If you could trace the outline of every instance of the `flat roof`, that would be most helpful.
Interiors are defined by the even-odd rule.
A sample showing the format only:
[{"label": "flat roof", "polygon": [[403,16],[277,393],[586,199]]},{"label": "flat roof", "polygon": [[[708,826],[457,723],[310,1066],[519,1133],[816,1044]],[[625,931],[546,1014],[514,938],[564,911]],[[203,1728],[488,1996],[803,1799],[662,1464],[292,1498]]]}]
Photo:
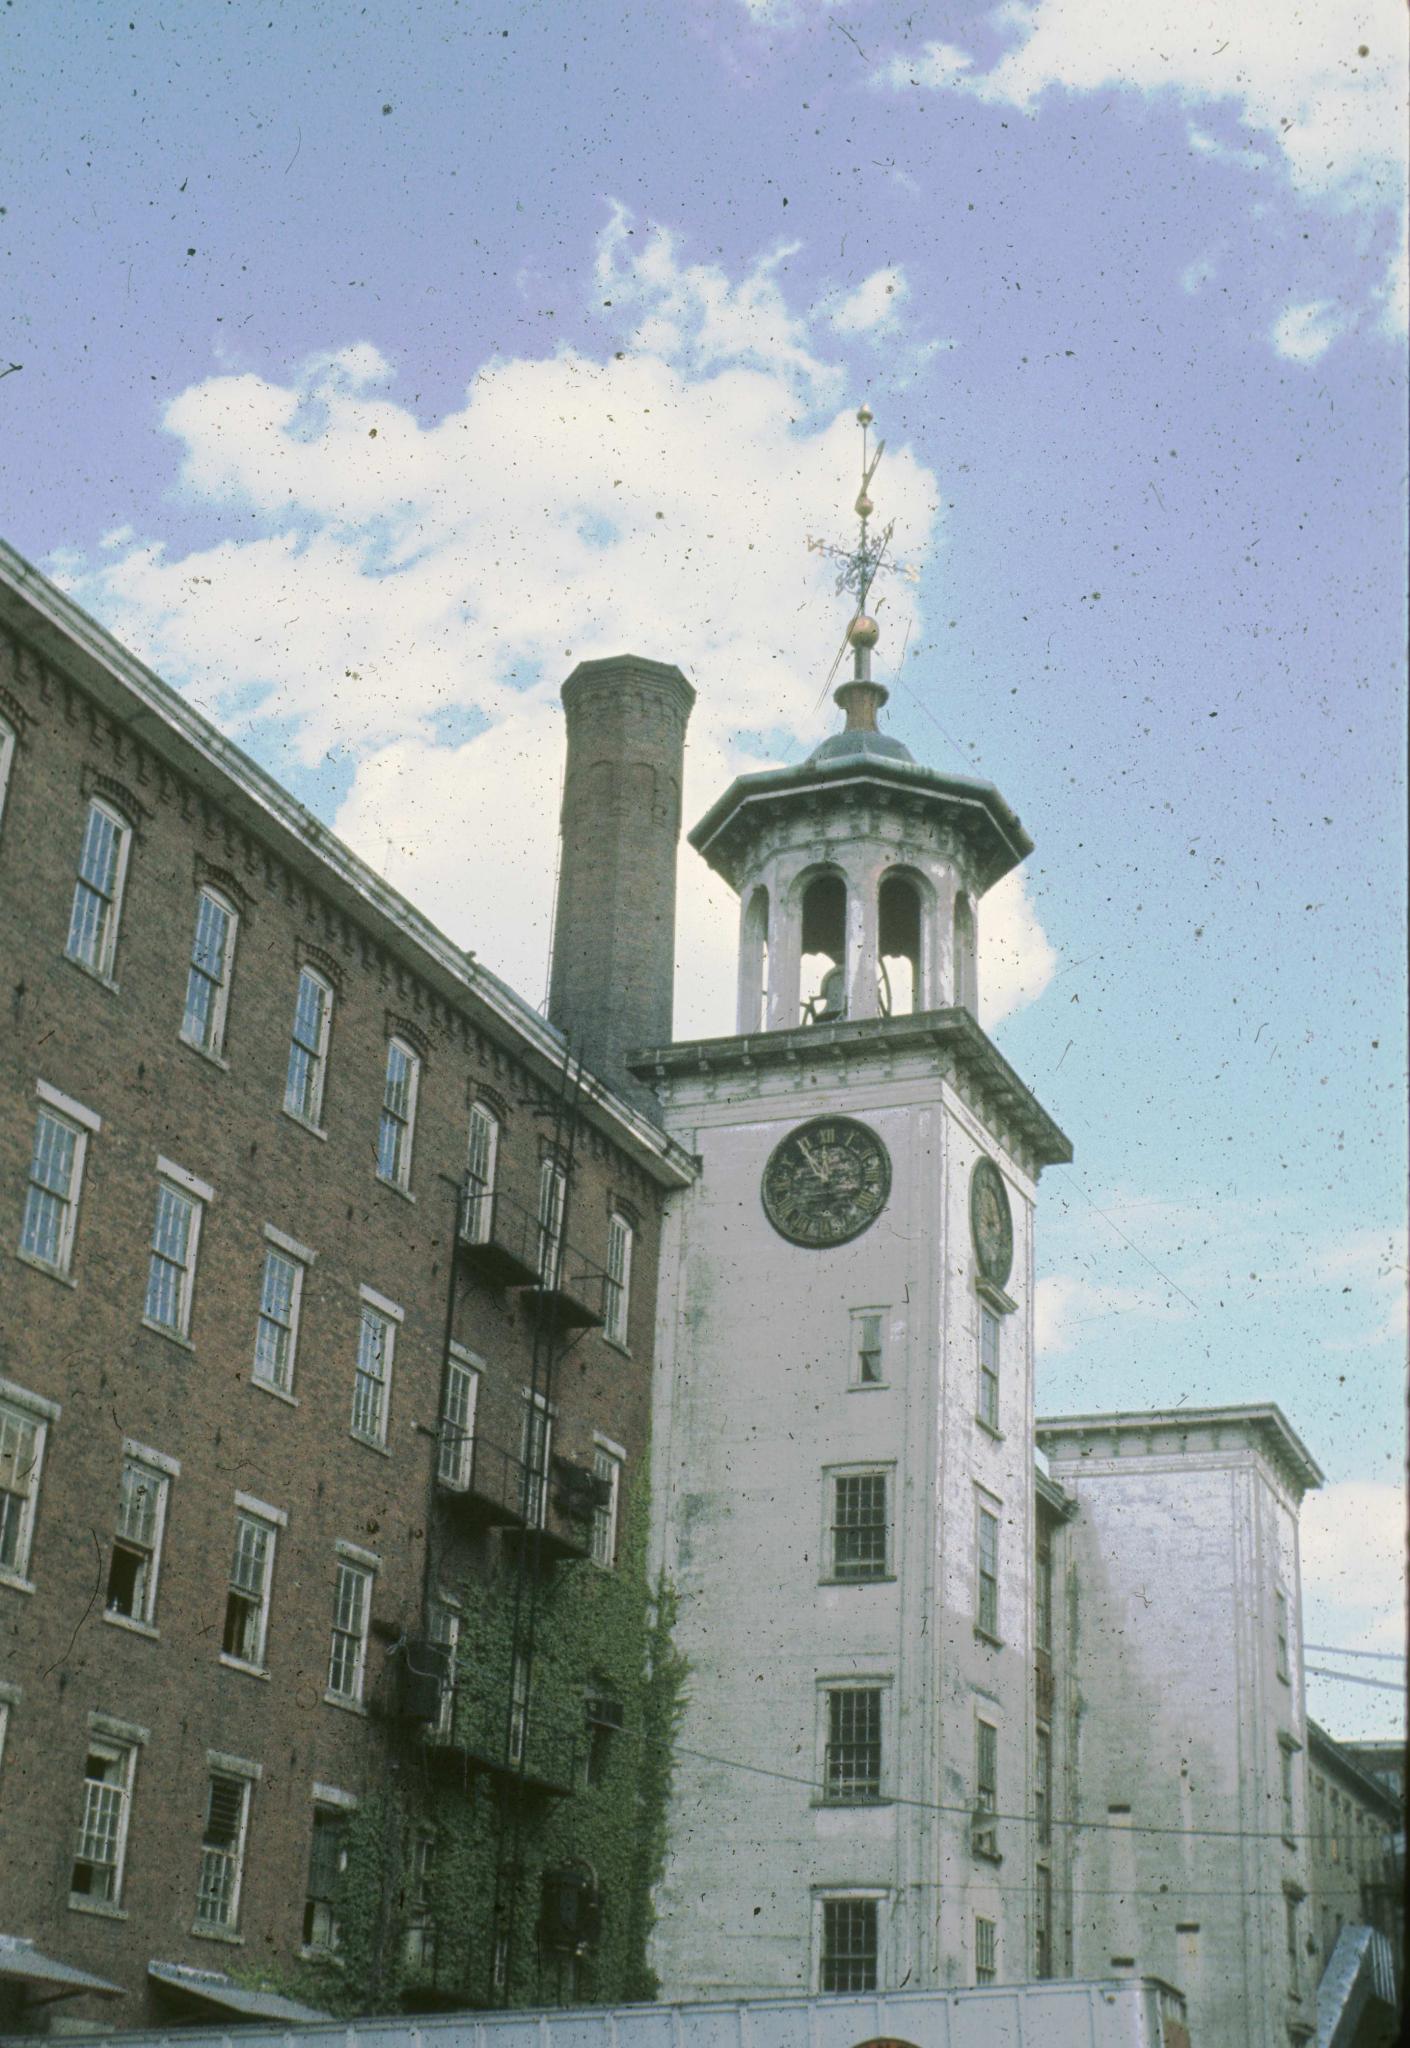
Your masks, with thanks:
[{"label": "flat roof", "polygon": [[1203,1429],[1241,1427],[1264,1439],[1275,1455],[1289,1465],[1305,1489],[1320,1487],[1326,1477],[1276,1403],[1199,1408],[1184,1406],[1168,1409],[1082,1413],[1038,1418],[1034,1427],[1038,1442],[1050,1456],[1049,1441],[1060,1435],[1098,1434],[1147,1436],[1155,1432],[1187,1433]]}]

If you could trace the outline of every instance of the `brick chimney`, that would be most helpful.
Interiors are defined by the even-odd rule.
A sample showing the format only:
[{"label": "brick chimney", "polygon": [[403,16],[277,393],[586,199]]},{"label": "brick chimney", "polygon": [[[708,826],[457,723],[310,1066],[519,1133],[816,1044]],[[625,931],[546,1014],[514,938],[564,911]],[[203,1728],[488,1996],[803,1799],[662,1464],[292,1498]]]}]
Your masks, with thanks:
[{"label": "brick chimney", "polygon": [[685,728],[696,693],[676,667],[629,655],[580,663],[562,686],[568,742],[561,820],[561,852],[549,1000],[549,1020],[569,1034],[586,1063],[637,1103],[653,1100],[625,1071],[624,1055],[637,1048],[668,1043],[672,1034],[676,878]]}]

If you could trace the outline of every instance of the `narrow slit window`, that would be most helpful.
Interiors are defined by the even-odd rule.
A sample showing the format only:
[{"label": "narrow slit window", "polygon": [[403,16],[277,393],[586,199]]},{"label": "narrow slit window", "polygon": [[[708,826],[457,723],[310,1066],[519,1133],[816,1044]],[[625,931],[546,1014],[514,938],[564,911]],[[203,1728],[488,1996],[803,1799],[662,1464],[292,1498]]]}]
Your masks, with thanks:
[{"label": "narrow slit window", "polygon": [[997,1638],[999,1615],[999,1522],[997,1516],[981,1505],[977,1511],[977,1558],[976,1625],[985,1634]]},{"label": "narrow slit window", "polygon": [[0,717],[0,823],[3,823],[7,795],[17,742],[14,728],[4,719]]},{"label": "narrow slit window", "polygon": [[214,890],[202,889],[198,896],[196,925],[181,1030],[182,1039],[203,1052],[219,1057],[223,1044],[237,921],[233,907]]},{"label": "narrow slit window", "polygon": [[980,1419],[988,1428],[996,1432],[999,1428],[1000,1354],[1000,1319],[989,1307],[981,1305],[979,1312],[979,1370],[978,1411]]}]

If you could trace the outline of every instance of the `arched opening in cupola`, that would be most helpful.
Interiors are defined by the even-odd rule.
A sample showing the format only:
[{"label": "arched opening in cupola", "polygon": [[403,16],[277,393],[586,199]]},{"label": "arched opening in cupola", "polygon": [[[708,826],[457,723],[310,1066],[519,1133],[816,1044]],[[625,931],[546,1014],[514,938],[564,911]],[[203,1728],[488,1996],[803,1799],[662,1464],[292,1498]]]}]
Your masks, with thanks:
[{"label": "arched opening in cupola", "polygon": [[839,1020],[847,1014],[845,962],[847,901],[846,886],[841,876],[831,871],[814,875],[802,892],[800,928],[800,1022],[807,1023]]},{"label": "arched opening in cupola", "polygon": [[895,870],[884,877],[879,890],[878,913],[879,949],[878,1000],[881,1016],[912,1015],[918,1006],[921,983],[922,903],[921,890],[914,876]]},{"label": "arched opening in cupola", "polygon": [[955,898],[953,923],[954,1003],[977,1016],[977,950],[974,912],[968,895],[962,891]]},{"label": "arched opening in cupola", "polygon": [[741,954],[741,980],[742,998],[739,1028],[742,1034],[767,1029],[769,986],[769,892],[760,885],[750,895],[744,912]]}]

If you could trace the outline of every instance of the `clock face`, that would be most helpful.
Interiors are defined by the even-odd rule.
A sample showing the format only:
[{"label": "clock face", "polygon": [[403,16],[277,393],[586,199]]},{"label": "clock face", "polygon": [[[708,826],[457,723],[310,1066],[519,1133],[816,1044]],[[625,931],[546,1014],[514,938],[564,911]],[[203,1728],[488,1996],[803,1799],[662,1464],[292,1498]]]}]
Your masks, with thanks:
[{"label": "clock face", "polygon": [[1003,1179],[992,1159],[981,1157],[974,1168],[970,1189],[970,1218],[977,1260],[982,1279],[1001,1289],[1006,1285],[1012,1266],[1014,1245],[1011,1211]]},{"label": "clock face", "polygon": [[809,1248],[833,1247],[856,1237],[872,1223],[884,1207],[890,1191],[890,1158],[880,1138],[864,1124],[841,1116],[810,1120],[783,1138],[771,1154],[762,1176],[761,1195],[764,1209],[775,1229],[792,1243]]}]

